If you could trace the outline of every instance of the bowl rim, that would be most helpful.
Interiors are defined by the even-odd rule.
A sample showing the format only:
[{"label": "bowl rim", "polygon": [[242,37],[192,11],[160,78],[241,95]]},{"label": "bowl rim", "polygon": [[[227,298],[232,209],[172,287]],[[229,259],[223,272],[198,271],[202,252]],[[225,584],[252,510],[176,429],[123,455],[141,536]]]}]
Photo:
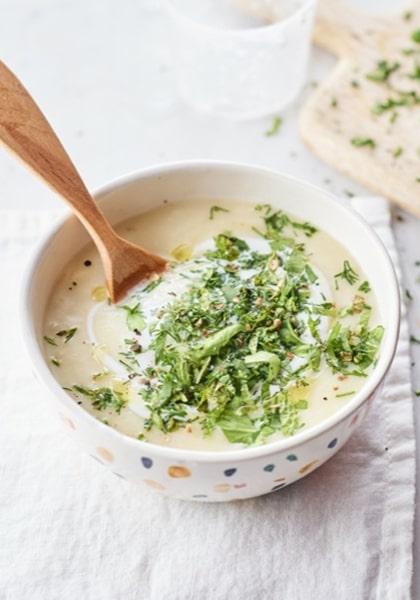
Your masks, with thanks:
[{"label": "bowl rim", "polygon": [[108,426],[77,404],[62,388],[50,370],[37,339],[30,309],[33,280],[38,267],[49,248],[51,242],[68,221],[77,218],[70,214],[64,215],[53,223],[38,242],[24,271],[22,281],[19,308],[22,338],[28,357],[39,380],[56,400],[79,418],[98,428],[119,443],[127,444],[145,455],[150,454],[177,461],[191,461],[207,463],[218,463],[232,461],[239,462],[250,459],[263,457],[293,449],[328,432],[361,407],[379,387],[390,367],[396,351],[400,324],[401,305],[398,281],[394,266],[384,244],[374,230],[354,209],[332,193],[302,179],[276,170],[257,165],[232,161],[197,159],[162,163],[139,169],[117,177],[93,191],[94,198],[100,203],[102,197],[145,177],[154,177],[182,171],[196,171],[205,168],[240,172],[245,170],[263,175],[279,177],[293,184],[306,187],[310,191],[320,193],[339,210],[357,220],[381,255],[393,283],[392,289],[387,289],[387,301],[391,306],[393,316],[387,324],[387,344],[381,348],[383,363],[382,368],[375,367],[360,390],[339,410],[325,420],[291,437],[248,448],[220,451],[208,451],[169,447],[139,440]]}]

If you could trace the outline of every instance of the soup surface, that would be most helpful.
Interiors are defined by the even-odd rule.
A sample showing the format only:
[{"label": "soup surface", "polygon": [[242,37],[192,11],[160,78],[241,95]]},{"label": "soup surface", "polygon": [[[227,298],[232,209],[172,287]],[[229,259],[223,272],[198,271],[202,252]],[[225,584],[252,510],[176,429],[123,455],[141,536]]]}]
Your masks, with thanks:
[{"label": "soup surface", "polygon": [[202,200],[168,203],[122,224],[118,229],[122,236],[170,259],[168,272],[134,288],[122,304],[112,305],[108,301],[100,259],[94,247],[88,246],[66,266],[48,304],[45,320],[45,353],[55,377],[76,402],[103,422],[131,436],[153,443],[177,447],[216,451],[266,443],[284,437],[291,436],[322,421],[340,409],[361,388],[376,360],[384,329],[379,323],[375,298],[357,263],[337,241],[314,227],[268,205]]}]

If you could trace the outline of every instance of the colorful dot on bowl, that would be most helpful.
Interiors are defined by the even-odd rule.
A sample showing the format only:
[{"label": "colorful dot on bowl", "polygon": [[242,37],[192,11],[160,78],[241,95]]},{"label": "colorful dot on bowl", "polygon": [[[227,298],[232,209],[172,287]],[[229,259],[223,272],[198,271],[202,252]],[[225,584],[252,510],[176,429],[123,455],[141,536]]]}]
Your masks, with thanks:
[{"label": "colorful dot on bowl", "polygon": [[141,457],[141,461],[144,468],[149,469],[152,467],[153,463],[152,459],[151,459],[147,457]]},{"label": "colorful dot on bowl", "polygon": [[298,457],[294,454],[289,454],[286,458],[288,459],[286,460],[293,462],[293,461],[297,461],[298,459]]},{"label": "colorful dot on bowl", "polygon": [[170,477],[175,478],[186,478],[191,476],[191,472],[188,468],[181,466],[173,465],[168,468],[168,473]]},{"label": "colorful dot on bowl", "polygon": [[279,484],[273,487],[271,491],[273,492],[277,491],[281,489],[287,484],[283,483],[280,483],[282,484]]},{"label": "colorful dot on bowl", "polygon": [[275,465],[273,464],[269,464],[265,466],[264,466],[263,470],[267,472],[271,472],[275,469]]},{"label": "colorful dot on bowl", "polygon": [[162,491],[165,490],[165,486],[164,486],[158,482],[157,482],[153,480],[145,479],[144,482],[146,484],[150,487],[158,491]]},{"label": "colorful dot on bowl", "polygon": [[335,438],[333,440],[329,442],[328,447],[328,448],[332,449],[333,448],[337,445],[338,440],[339,439]]},{"label": "colorful dot on bowl", "polygon": [[221,484],[216,484],[214,487],[214,491],[224,493],[229,491],[231,486],[229,484],[225,484],[223,483]]},{"label": "colorful dot on bowl", "polygon": [[98,447],[97,446],[96,451],[99,456],[99,457],[108,462],[112,462],[114,460],[114,456],[113,455],[110,451],[103,447]]},{"label": "colorful dot on bowl", "polygon": [[235,468],[229,468],[231,469],[227,469],[224,471],[224,475],[227,477],[230,477],[234,475],[236,473],[237,469]]},{"label": "colorful dot on bowl", "polygon": [[318,462],[318,460],[314,460],[302,467],[299,471],[299,473],[303,475],[306,474],[314,468],[314,467]]}]

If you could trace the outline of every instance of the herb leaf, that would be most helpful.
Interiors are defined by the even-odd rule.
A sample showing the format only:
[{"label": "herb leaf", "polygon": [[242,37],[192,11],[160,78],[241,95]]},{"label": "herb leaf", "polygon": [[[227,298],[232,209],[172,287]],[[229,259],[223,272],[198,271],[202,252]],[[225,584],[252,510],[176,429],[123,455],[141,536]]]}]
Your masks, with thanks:
[{"label": "herb leaf", "polygon": [[144,330],[146,326],[146,322],[142,311],[140,307],[140,303],[138,302],[132,306],[124,305],[120,307],[126,311],[126,320],[127,326],[131,331],[140,332]]},{"label": "herb leaf", "polygon": [[75,327],[67,330],[63,330],[59,331],[56,335],[60,337],[65,337],[64,342],[67,343],[71,340],[76,333],[78,329],[79,328]]},{"label": "herb leaf", "polygon": [[351,285],[355,284],[359,278],[358,274],[354,270],[348,260],[345,260],[343,264],[343,270],[335,275],[336,283],[337,287],[337,279],[340,278],[345,280]]},{"label": "herb leaf", "polygon": [[228,213],[229,211],[228,209],[215,205],[210,208],[209,219],[213,221],[216,214],[217,213],[223,212]]},{"label": "herb leaf", "polygon": [[396,62],[391,64],[384,60],[378,62],[375,70],[367,75],[367,79],[377,82],[386,82],[392,73],[399,69],[401,65]]},{"label": "herb leaf", "polygon": [[368,147],[372,148],[372,149],[376,147],[376,142],[371,138],[355,137],[351,139],[351,144],[357,148]]},{"label": "herb leaf", "polygon": [[91,400],[92,406],[98,410],[113,409],[119,414],[126,405],[127,404],[127,400],[121,392],[112,389],[108,387],[94,388],[88,388],[78,385],[74,385],[71,390],[87,397]]},{"label": "herb leaf", "polygon": [[270,128],[265,132],[266,137],[271,137],[277,135],[279,132],[283,123],[283,119],[279,116],[275,116],[277,117],[274,117]]}]

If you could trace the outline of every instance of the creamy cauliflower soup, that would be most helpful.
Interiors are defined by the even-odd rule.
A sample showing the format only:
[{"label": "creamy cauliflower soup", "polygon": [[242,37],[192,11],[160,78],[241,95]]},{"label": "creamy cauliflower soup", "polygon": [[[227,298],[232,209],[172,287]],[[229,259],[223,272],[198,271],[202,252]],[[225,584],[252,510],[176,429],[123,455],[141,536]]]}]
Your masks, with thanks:
[{"label": "creamy cauliflower soup", "polygon": [[90,245],[66,266],[47,307],[44,332],[45,354],[56,379],[79,405],[112,428],[147,442],[175,447],[216,451],[256,445],[291,436],[322,421],[340,409],[362,387],[376,361],[384,330],[378,321],[375,297],[358,264],[336,240],[312,225],[268,205],[253,205],[230,201],[185,201],[165,204],[122,224],[117,230],[124,237],[170,259],[167,271],[134,288],[124,301],[114,306],[108,300],[99,255]]}]

